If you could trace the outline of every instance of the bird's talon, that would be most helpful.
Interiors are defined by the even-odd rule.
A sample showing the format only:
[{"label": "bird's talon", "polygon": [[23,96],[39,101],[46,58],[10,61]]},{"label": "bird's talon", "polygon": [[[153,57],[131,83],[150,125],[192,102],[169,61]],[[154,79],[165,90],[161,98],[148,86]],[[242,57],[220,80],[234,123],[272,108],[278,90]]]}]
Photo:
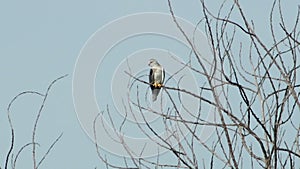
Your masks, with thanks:
[{"label": "bird's talon", "polygon": [[156,87],[154,88],[159,88],[163,86],[162,84],[158,83],[153,83],[152,86]]}]

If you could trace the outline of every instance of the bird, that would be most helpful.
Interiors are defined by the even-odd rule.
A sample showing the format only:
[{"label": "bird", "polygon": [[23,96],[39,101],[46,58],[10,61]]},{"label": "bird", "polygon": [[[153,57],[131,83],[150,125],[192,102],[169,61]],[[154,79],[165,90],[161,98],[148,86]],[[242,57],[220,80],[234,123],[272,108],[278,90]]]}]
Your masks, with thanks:
[{"label": "bird", "polygon": [[165,71],[163,67],[159,64],[157,60],[153,59],[150,59],[148,63],[148,66],[150,66],[149,81],[150,86],[152,93],[152,100],[153,102],[157,100],[157,97],[160,91],[161,87],[163,87],[163,83],[165,78]]}]

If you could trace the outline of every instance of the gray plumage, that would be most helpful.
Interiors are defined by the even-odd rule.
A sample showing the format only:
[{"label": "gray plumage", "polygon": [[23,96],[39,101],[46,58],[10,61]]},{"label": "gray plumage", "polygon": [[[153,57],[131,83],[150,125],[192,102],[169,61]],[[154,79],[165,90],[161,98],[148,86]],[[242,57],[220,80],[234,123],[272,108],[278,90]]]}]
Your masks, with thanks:
[{"label": "gray plumage", "polygon": [[149,66],[151,67],[149,76],[149,80],[150,86],[152,93],[152,100],[153,102],[157,100],[157,97],[159,93],[163,83],[164,82],[165,74],[164,68],[154,59],[150,59],[148,65]]}]

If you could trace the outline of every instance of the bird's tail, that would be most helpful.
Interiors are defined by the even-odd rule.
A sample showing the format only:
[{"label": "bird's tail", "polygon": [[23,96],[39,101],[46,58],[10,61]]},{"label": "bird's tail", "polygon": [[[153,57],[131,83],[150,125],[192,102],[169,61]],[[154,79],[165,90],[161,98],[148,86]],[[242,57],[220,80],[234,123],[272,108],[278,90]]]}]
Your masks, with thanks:
[{"label": "bird's tail", "polygon": [[152,100],[153,102],[157,100],[157,95],[152,95]]},{"label": "bird's tail", "polygon": [[152,91],[152,100],[153,102],[157,100],[157,97],[160,91],[160,88],[154,88]]}]

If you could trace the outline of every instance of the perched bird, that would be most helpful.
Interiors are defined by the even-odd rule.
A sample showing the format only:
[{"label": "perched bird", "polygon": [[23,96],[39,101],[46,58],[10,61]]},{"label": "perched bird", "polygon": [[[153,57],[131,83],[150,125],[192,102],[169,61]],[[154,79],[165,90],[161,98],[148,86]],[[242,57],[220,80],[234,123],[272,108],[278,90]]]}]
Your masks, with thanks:
[{"label": "perched bird", "polygon": [[165,76],[165,72],[163,67],[154,59],[150,59],[148,65],[149,66],[151,67],[149,76],[149,80],[150,86],[152,93],[152,100],[153,102],[157,100],[157,97],[163,84]]}]

